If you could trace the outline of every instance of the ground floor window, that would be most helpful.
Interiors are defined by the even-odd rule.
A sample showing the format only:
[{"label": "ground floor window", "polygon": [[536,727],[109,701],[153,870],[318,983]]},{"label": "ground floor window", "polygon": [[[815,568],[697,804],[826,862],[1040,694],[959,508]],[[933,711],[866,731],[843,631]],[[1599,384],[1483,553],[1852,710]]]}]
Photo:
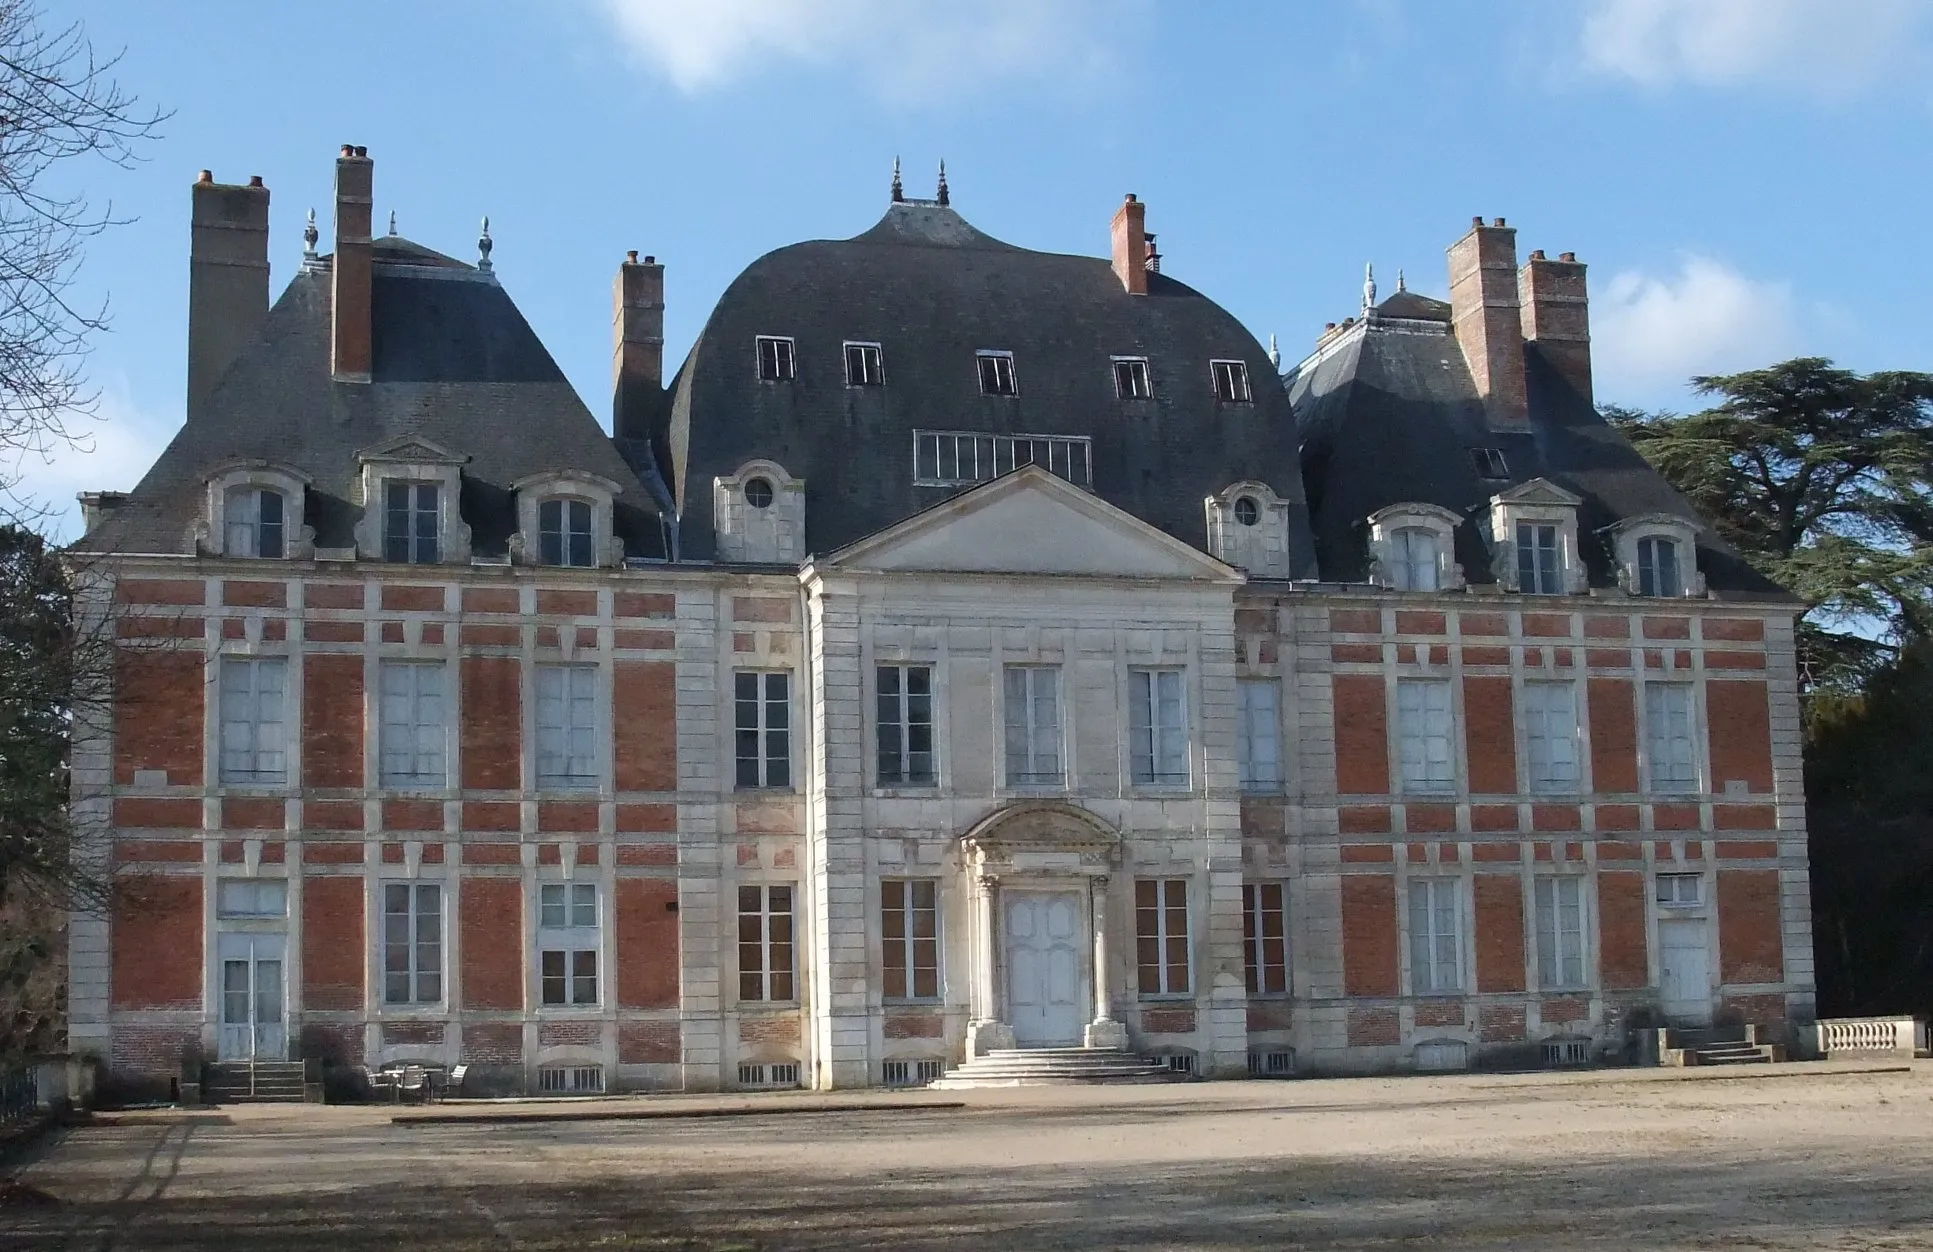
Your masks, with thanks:
[{"label": "ground floor window", "polygon": [[540,999],[543,1006],[593,1006],[599,1003],[598,965],[601,934],[598,888],[591,883],[544,883],[539,887],[539,925],[538,938]]},{"label": "ground floor window", "polygon": [[1286,993],[1289,989],[1289,975],[1287,958],[1285,884],[1278,882],[1244,883],[1243,892],[1244,924],[1244,955],[1247,989],[1251,995]]},{"label": "ground floor window", "polygon": [[791,1001],[795,999],[794,887],[787,885],[746,885],[738,888],[738,928],[739,998],[744,1001]]},{"label": "ground floor window", "polygon": [[887,1000],[939,998],[938,969],[937,880],[932,879],[885,880],[881,884],[883,995]]},{"label": "ground floor window", "polygon": [[1189,942],[1188,881],[1184,878],[1139,879],[1135,881],[1138,989],[1143,996],[1184,995],[1191,991],[1191,968]]}]

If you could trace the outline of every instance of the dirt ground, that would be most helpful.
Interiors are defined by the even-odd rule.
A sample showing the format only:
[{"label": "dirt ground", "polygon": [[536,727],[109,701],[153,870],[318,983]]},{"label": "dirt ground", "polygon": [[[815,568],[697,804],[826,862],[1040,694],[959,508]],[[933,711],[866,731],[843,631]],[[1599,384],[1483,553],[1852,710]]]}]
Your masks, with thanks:
[{"label": "dirt ground", "polygon": [[[412,1124],[381,1108],[282,1107],[109,1116],[46,1139],[16,1175],[53,1202],[0,1206],[0,1247],[39,1250],[266,1249],[274,1252],[497,1249],[864,1250],[1422,1248],[1933,1248],[1933,1064],[1904,1072],[1850,1072],[1791,1065],[1749,1076],[1657,1072],[1304,1081],[933,1095],[911,1108],[858,1110],[791,1098],[819,1110],[719,1117]],[[745,1101],[672,1100],[606,1106],[699,1111]]]}]

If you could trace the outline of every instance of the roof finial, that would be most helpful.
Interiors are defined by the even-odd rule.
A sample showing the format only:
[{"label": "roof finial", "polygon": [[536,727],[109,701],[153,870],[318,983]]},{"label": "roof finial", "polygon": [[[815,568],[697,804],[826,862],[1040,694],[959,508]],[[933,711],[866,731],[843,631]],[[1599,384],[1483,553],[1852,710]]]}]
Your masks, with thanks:
[{"label": "roof finial", "polygon": [[398,234],[397,225],[397,216],[396,211],[392,209],[389,215],[388,235],[395,236]]},{"label": "roof finial", "polygon": [[902,184],[900,158],[896,155],[894,159],[891,186],[891,202],[898,203],[903,201],[903,188]]},{"label": "roof finial", "polygon": [[1397,292],[1400,293],[1407,291],[1406,286],[1404,271],[1399,267],[1397,287]]},{"label": "roof finial", "polygon": [[317,247],[319,236],[315,209],[313,207],[308,210],[303,236],[304,243],[303,262],[305,266],[313,265],[318,259]]},{"label": "roof finial", "polygon": [[946,206],[950,204],[950,199],[945,167],[944,159],[939,160],[939,169],[937,195],[937,201],[939,205]]},{"label": "roof finial", "polygon": [[1273,368],[1280,370],[1281,358],[1276,335],[1272,332],[1270,337],[1269,350],[1269,359]]},{"label": "roof finial", "polygon": [[486,214],[482,219],[480,236],[478,240],[479,260],[476,268],[481,272],[489,273],[492,269],[491,253],[493,248],[493,242],[491,237],[489,219]]},{"label": "roof finial", "polygon": [[1373,263],[1366,263],[1362,302],[1362,309],[1365,314],[1373,309],[1376,303],[1377,290],[1373,270]]}]

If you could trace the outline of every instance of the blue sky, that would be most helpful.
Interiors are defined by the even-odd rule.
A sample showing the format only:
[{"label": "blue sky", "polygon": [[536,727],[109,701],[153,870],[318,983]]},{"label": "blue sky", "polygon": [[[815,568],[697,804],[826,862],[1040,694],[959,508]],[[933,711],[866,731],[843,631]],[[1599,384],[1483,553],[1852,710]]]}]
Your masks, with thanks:
[{"label": "blue sky", "polygon": [[1683,408],[1685,377],[1820,353],[1857,369],[1928,368],[1927,145],[1933,134],[1933,5],[1920,0],[751,0],[408,0],[265,4],[257,0],[46,0],[50,23],[84,17],[97,46],[127,49],[119,77],[173,116],[138,168],[73,170],[93,197],[136,219],[89,244],[81,295],[111,300],[113,324],[89,364],[103,401],[87,448],[18,466],[25,492],[65,509],[79,488],[130,488],[179,423],[184,385],[189,185],[202,167],[234,183],[260,173],[273,192],[272,285],[277,293],[298,265],[304,212],[316,206],[327,240],[335,148],[362,143],[376,161],[377,222],[395,210],[401,234],[467,259],[487,212],[500,276],[594,411],[607,419],[611,275],[628,247],[667,263],[667,358],[675,367],[729,279],[764,251],[799,239],[857,234],[883,211],[893,156],[904,158],[909,195],[930,195],[935,162],[946,159],[955,206],[986,232],[1030,248],[1104,254],[1110,215],[1126,191],[1145,199],[1169,273],[1204,290],[1295,360],[1326,322],[1355,312],[1366,261],[1388,292],[1401,268],[1415,289],[1445,293],[1444,249],[1478,213],[1518,225],[1520,250],[1574,251],[1589,264],[1600,399]]}]

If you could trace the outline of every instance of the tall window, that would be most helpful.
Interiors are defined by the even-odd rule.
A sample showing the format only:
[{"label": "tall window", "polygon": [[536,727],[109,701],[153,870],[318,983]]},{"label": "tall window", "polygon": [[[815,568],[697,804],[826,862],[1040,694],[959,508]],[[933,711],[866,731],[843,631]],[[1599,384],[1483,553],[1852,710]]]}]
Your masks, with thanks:
[{"label": "tall window", "polygon": [[1010,786],[1059,786],[1063,783],[1062,740],[1058,666],[1008,665],[1004,672],[1006,782]]},{"label": "tall window", "polygon": [[593,788],[598,784],[597,671],[593,665],[540,665],[536,667],[537,782],[541,788]]},{"label": "tall window", "polygon": [[795,377],[794,342],[790,337],[758,336],[756,342],[759,378],[764,382],[790,381]]},{"label": "tall window", "polygon": [[1579,791],[1581,784],[1575,687],[1571,682],[1527,682],[1523,688],[1524,718],[1530,790],[1537,792],[1567,793]]},{"label": "tall window", "polygon": [[981,392],[987,395],[1012,396],[1017,394],[1013,354],[1006,351],[982,351],[976,354],[976,359]]},{"label": "tall window", "polygon": [[1416,591],[1435,591],[1440,589],[1440,557],[1438,537],[1433,531],[1411,527],[1396,530],[1390,537],[1390,566],[1388,572],[1394,587],[1399,590]]},{"label": "tall window", "polygon": [[1239,714],[1237,729],[1237,748],[1239,780],[1244,791],[1275,791],[1282,785],[1282,759],[1280,747],[1279,683],[1272,679],[1243,679],[1238,682]]},{"label": "tall window", "polygon": [[440,884],[391,882],[383,884],[383,951],[384,1003],[392,1005],[436,1004],[442,1001],[442,893]]},{"label": "tall window", "polygon": [[225,555],[277,559],[285,555],[285,499],[279,491],[255,487],[239,487],[227,491],[224,506],[225,540],[223,550]]},{"label": "tall window", "polygon": [[1122,399],[1151,399],[1151,384],[1148,361],[1144,358],[1115,358],[1113,364],[1118,397]]},{"label": "tall window", "polygon": [[539,561],[546,566],[590,567],[595,565],[592,513],[592,505],[584,500],[557,498],[539,502]]},{"label": "tall window", "polygon": [[1437,793],[1455,790],[1455,760],[1452,742],[1451,691],[1448,681],[1429,679],[1403,679],[1398,682],[1398,727],[1402,791],[1412,793]]},{"label": "tall window", "polygon": [[1679,545],[1672,539],[1657,537],[1639,539],[1637,546],[1640,595],[1677,598],[1685,593],[1678,556]]},{"label": "tall window", "polygon": [[1191,991],[1189,937],[1188,882],[1184,878],[1137,879],[1135,883],[1138,989],[1143,996],[1186,995]]},{"label": "tall window", "polygon": [[1211,372],[1216,396],[1219,401],[1242,403],[1249,402],[1252,398],[1246,364],[1242,361],[1228,360],[1211,361]]},{"label": "tall window", "polygon": [[220,675],[220,778],[223,783],[280,784],[287,780],[287,743],[284,719],[286,659],[223,657]]},{"label": "tall window", "polygon": [[1412,879],[1409,885],[1409,933],[1413,994],[1427,994],[1458,991],[1462,988],[1460,917],[1456,879]]},{"label": "tall window", "polygon": [[1243,884],[1244,950],[1247,989],[1250,995],[1287,993],[1289,987],[1286,929],[1285,886],[1281,881]]},{"label": "tall window", "polygon": [[1585,935],[1583,913],[1583,879],[1575,877],[1540,877],[1535,880],[1536,936],[1540,986],[1546,989],[1577,988],[1586,986]]},{"label": "tall window", "polygon": [[877,781],[882,785],[930,785],[936,781],[933,735],[932,670],[929,666],[884,665],[877,667]]},{"label": "tall window", "polygon": [[446,740],[445,666],[440,663],[385,661],[380,664],[380,776],[384,786],[441,787],[447,785]]},{"label": "tall window", "polygon": [[1135,669],[1130,671],[1131,706],[1130,719],[1132,779],[1137,784],[1163,786],[1185,785],[1189,780],[1188,740],[1182,671],[1173,669]]},{"label": "tall window", "polygon": [[734,693],[736,784],[739,788],[791,787],[789,673],[741,670],[734,673]]},{"label": "tall window", "polygon": [[538,944],[541,1003],[547,1006],[589,1006],[599,1004],[598,970],[600,942],[600,912],[597,886],[589,883],[540,883]]},{"label": "tall window", "polygon": [[1559,529],[1555,524],[1520,522],[1517,526],[1516,552],[1519,591],[1533,594],[1560,594],[1562,589],[1560,574]]},{"label": "tall window", "polygon": [[848,386],[874,387],[883,385],[883,369],[880,345],[867,343],[846,343],[845,349],[846,382]]},{"label": "tall window", "polygon": [[789,885],[747,885],[738,887],[738,927],[739,999],[746,1001],[791,1001],[797,998],[794,983],[794,888]]},{"label": "tall window", "polygon": [[388,482],[385,491],[385,559],[394,562],[433,564],[440,562],[440,539],[439,485],[433,483]]},{"label": "tall window", "polygon": [[1650,683],[1645,686],[1646,729],[1650,788],[1655,791],[1678,792],[1696,790],[1697,780],[1692,738],[1692,692],[1689,683]]},{"label": "tall window", "polygon": [[881,881],[884,995],[887,1000],[939,998],[938,967],[937,879],[888,880]]}]

